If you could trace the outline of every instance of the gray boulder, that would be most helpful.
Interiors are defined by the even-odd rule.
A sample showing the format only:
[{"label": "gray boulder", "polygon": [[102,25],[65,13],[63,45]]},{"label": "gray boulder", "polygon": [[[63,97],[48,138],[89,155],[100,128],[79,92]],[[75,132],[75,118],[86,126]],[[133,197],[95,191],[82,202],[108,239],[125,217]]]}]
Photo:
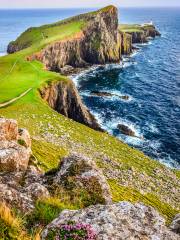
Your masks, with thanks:
[{"label": "gray boulder", "polygon": [[178,240],[179,236],[172,232],[167,228],[165,224],[165,220],[159,215],[159,213],[152,208],[139,203],[135,204],[134,205],[128,202],[118,202],[120,203],[109,205],[98,205],[87,208],[80,210],[65,210],[51,223],[43,230],[42,235],[42,240],[48,240],[47,236],[50,230],[60,228],[61,224],[67,224],[69,221],[77,223],[81,223],[90,224],[93,229],[97,235],[97,240],[137,240]]},{"label": "gray boulder", "polygon": [[93,160],[82,155],[74,154],[72,155],[64,158],[60,164],[60,165],[53,177],[53,184],[56,185],[60,185],[67,189],[71,191],[72,189],[77,187],[78,188],[83,190],[86,191],[93,201],[93,204],[101,203],[104,204],[108,204],[112,202],[110,189],[105,177],[104,176],[101,170],[99,169],[98,168]]}]

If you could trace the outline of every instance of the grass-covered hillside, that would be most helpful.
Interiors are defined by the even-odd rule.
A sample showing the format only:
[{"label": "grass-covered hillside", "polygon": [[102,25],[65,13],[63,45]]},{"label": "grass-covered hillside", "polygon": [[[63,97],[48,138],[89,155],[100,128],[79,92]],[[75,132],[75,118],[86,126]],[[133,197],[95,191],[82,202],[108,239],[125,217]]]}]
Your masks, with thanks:
[{"label": "grass-covered hillside", "polygon": [[104,173],[108,179],[112,192],[114,201],[128,200],[132,202],[141,201],[158,209],[161,214],[170,219],[176,214],[179,208],[179,194],[178,183],[180,175],[179,172],[167,169],[166,167],[144,155],[142,152],[132,148],[106,133],[95,131],[81,124],[67,118],[51,109],[41,98],[38,89],[52,81],[69,81],[66,77],[53,72],[45,70],[43,64],[37,61],[27,61],[26,58],[33,53],[37,52],[49,43],[72,37],[79,32],[86,22],[82,18],[75,18],[70,21],[58,23],[37,28],[31,28],[21,35],[16,41],[19,44],[28,48],[16,53],[6,56],[0,58],[0,104],[17,97],[28,89],[31,89],[26,95],[11,104],[0,109],[0,115],[9,118],[17,119],[20,126],[28,129],[32,137],[32,148],[34,156],[37,158],[39,166],[46,171],[56,167],[63,156],[65,156],[72,152],[78,152],[91,157],[97,162],[98,166],[102,168]]},{"label": "grass-covered hillside", "polygon": [[147,29],[152,29],[153,26],[154,28],[154,26],[146,24],[142,25],[138,24],[121,24],[120,23],[119,28],[122,32],[127,32],[131,33],[138,32],[143,32],[149,30]]}]

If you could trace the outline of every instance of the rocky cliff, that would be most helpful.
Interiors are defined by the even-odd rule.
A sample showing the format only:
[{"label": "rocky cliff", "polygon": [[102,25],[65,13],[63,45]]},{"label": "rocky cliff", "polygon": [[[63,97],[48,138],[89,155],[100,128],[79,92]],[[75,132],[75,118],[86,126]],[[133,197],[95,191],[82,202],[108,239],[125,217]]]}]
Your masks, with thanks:
[{"label": "rocky cliff", "polygon": [[127,32],[125,33],[131,35],[132,39],[132,43],[134,44],[135,43],[144,43],[148,42],[149,38],[156,38],[154,37],[159,36],[161,35],[157,29],[156,29],[154,25],[141,25],[143,26],[139,25],[137,30],[136,27],[137,27],[135,24],[135,30],[133,31],[129,31],[129,29],[128,29],[124,32]]},{"label": "rocky cliff", "polygon": [[64,82],[65,81],[55,82],[50,84],[40,90],[41,95],[42,97],[49,105],[51,107],[58,112],[69,118],[70,118],[78,122],[86,125],[96,130],[98,130],[102,131],[101,127],[99,125],[94,117],[89,111],[83,103],[73,82],[69,80],[70,81]]},{"label": "rocky cliff", "polygon": [[34,57],[42,61],[48,69],[55,71],[61,72],[61,70],[64,66],[69,65],[73,67],[84,67],[88,65],[95,64],[102,64],[120,61],[120,41],[118,37],[118,19],[117,10],[114,6],[110,6],[90,15],[88,19],[86,19],[85,27],[83,27],[82,31],[78,33],[74,36],[72,38],[56,42],[49,45],[45,48],[38,54],[34,55]]},{"label": "rocky cliff", "polygon": [[133,46],[132,43],[132,35],[124,32],[119,31],[120,47],[121,45],[120,52],[121,50],[121,55],[128,55],[132,53]]}]

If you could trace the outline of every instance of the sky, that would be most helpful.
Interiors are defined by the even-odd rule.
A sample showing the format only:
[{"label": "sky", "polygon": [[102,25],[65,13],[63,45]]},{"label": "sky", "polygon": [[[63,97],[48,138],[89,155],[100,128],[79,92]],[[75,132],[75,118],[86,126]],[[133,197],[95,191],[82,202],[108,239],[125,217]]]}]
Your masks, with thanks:
[{"label": "sky", "polygon": [[118,7],[118,6],[123,7],[137,7],[142,6],[140,7],[153,6],[161,6],[165,7],[172,6],[179,6],[180,8],[180,0],[128,0],[98,0],[92,1],[94,0],[0,0],[0,8],[79,8],[83,7],[84,8],[89,8],[87,7],[93,8],[100,7],[112,4]]}]

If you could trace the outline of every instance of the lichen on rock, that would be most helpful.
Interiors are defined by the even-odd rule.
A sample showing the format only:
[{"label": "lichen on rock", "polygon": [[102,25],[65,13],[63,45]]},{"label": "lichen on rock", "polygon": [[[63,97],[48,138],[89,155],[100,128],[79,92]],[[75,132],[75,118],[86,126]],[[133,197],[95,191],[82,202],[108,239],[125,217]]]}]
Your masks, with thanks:
[{"label": "lichen on rock", "polygon": [[42,235],[42,240],[46,240],[49,232],[51,229],[58,228],[61,224],[65,224],[71,221],[77,223],[81,223],[90,224],[92,228],[97,235],[97,240],[113,239],[114,240],[135,239],[139,239],[146,240],[144,239],[163,240],[178,240],[179,236],[168,229],[165,224],[165,220],[160,216],[158,212],[151,207],[146,206],[140,203],[134,204],[134,205],[128,202],[118,202],[120,203],[109,205],[99,205],[93,206],[80,210],[64,210],[59,216],[43,230]]},{"label": "lichen on rock", "polygon": [[77,153],[64,158],[61,162],[58,169],[48,176],[47,172],[47,178],[51,181],[52,185],[57,187],[60,186],[64,187],[67,191],[71,191],[74,189],[85,192],[92,203],[93,204],[101,203],[102,204],[108,204],[112,202],[111,192],[108,184],[102,172],[98,168],[93,160]]}]

